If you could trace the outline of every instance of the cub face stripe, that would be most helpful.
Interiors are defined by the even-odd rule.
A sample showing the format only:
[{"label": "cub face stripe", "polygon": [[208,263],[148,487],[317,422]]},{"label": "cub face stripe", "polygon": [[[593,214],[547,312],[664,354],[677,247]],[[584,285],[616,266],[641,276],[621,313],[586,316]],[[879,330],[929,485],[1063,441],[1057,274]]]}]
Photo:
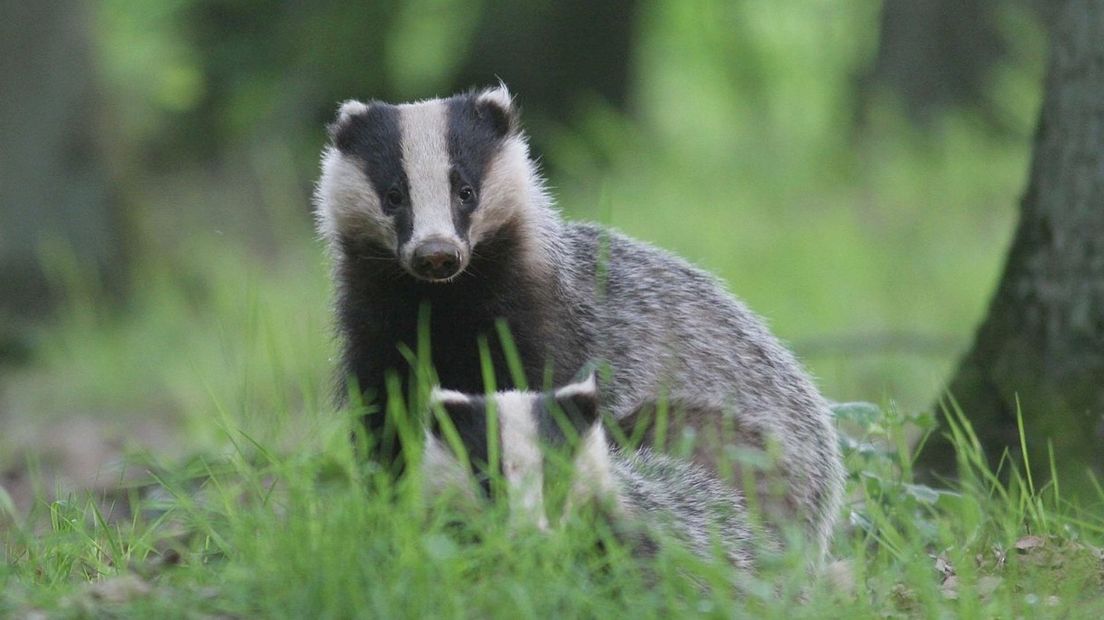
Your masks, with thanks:
[{"label": "cub face stripe", "polygon": [[585,380],[562,387],[550,393],[542,394],[535,404],[536,416],[541,422],[541,434],[550,445],[557,446],[565,444],[569,437],[567,433],[573,432],[576,440],[586,431],[593,426],[598,416],[597,383],[593,372]]},{"label": "cub face stripe", "polygon": [[[489,456],[485,404],[482,397],[473,397],[469,399],[457,398],[458,393],[443,390],[433,395],[436,403],[443,407],[448,418],[456,430],[460,440],[466,450],[470,465],[476,472],[486,467]],[[429,420],[430,434],[448,444],[435,414],[431,413]]]},{"label": "cub face stripe", "polygon": [[502,392],[495,395],[500,425],[500,439],[502,451],[502,471],[507,487],[510,517],[515,523],[535,526],[539,529],[547,529],[548,525],[543,496],[544,476],[544,456],[541,448],[537,421],[534,416],[533,399],[529,393],[519,392]]}]

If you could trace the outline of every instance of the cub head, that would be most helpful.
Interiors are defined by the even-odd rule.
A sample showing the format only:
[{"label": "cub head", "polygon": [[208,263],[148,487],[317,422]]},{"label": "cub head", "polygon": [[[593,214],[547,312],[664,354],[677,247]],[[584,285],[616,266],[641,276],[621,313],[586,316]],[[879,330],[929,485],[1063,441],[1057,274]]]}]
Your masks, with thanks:
[{"label": "cub head", "polygon": [[[545,530],[549,522],[546,489],[557,470],[550,470],[552,452],[567,456],[575,469],[609,466],[605,456],[608,450],[598,417],[596,383],[592,374],[587,379],[547,392],[500,391],[491,397],[497,421],[497,434],[489,431],[489,402],[487,397],[446,390],[434,390],[430,405],[437,410],[430,415],[423,458],[423,474],[426,485],[433,493],[458,492],[470,499],[492,496],[491,476],[500,474],[511,521]],[[572,471],[575,477],[590,480],[596,472]],[[489,471],[492,451],[498,454],[497,471]],[[492,440],[496,442],[496,450],[490,450]],[[484,489],[480,494],[476,482]]]},{"label": "cub head", "polygon": [[527,203],[536,175],[511,96],[504,86],[449,97],[396,105],[379,102],[345,101],[330,129],[330,142],[323,152],[321,177],[314,197],[319,231],[334,251],[371,251],[374,258],[394,258],[412,277],[429,282],[447,282],[465,271],[478,244],[517,219]]}]

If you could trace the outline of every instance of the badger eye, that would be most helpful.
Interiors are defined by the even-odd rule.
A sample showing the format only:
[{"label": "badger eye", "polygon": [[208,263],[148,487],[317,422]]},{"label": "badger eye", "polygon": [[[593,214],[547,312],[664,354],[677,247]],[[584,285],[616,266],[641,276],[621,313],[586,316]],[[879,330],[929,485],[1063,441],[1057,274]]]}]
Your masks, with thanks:
[{"label": "badger eye", "polygon": [[391,188],[385,196],[389,206],[394,207],[400,207],[403,203],[403,193],[397,188]]},{"label": "badger eye", "polygon": [[467,185],[465,185],[460,187],[457,194],[460,200],[465,203],[469,203],[473,201],[475,197],[474,189]]}]

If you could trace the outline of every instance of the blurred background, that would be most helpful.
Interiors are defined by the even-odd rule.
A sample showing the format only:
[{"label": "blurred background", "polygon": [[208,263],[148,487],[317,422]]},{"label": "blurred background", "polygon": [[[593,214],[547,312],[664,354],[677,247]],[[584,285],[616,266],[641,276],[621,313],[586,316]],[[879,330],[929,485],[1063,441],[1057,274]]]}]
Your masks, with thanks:
[{"label": "blurred background", "polygon": [[16,499],[33,485],[25,471],[37,470],[73,486],[99,484],[105,464],[137,449],[167,459],[226,442],[230,428],[247,428],[264,438],[278,416],[310,421],[325,409],[333,365],[327,263],[312,228],[310,197],[328,121],[344,98],[411,100],[505,81],[517,98],[535,150],[567,218],[597,220],[669,249],[722,276],[801,355],[831,399],[892,402],[908,413],[932,404],[985,312],[1013,230],[1041,94],[1049,4],[1041,0],[640,0],[321,2],[261,0],[0,0],[0,481]]}]

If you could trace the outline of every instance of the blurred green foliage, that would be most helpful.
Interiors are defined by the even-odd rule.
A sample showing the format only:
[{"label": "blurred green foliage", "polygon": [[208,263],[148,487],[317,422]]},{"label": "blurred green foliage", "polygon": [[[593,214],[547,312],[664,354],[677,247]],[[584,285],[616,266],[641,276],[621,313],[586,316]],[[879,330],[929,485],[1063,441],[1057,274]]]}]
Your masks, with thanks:
[{"label": "blurred green foliage", "polygon": [[[564,93],[567,109],[514,89],[550,182],[568,217],[600,220],[674,251],[723,276],[810,363],[830,397],[841,399],[894,397],[910,409],[929,403],[981,314],[1001,263],[1027,168],[1028,140],[1039,99],[1044,37],[1033,13],[1010,4],[1000,25],[1017,48],[986,85],[1012,130],[998,131],[974,110],[952,110],[926,128],[912,126],[891,92],[874,92],[863,105],[858,78],[870,68],[877,46],[880,2],[654,0],[624,4],[623,18],[632,25],[631,50],[625,58],[595,58],[595,62],[622,63],[630,80],[625,102],[585,87]],[[328,320],[323,253],[313,240],[308,203],[325,127],[339,101],[350,97],[400,100],[437,95],[480,84],[458,82],[497,15],[547,16],[557,5],[443,0],[367,3],[194,0],[101,0],[94,25],[106,107],[108,152],[130,214],[138,258],[130,310],[138,313],[153,289],[181,297],[195,315],[221,321],[218,310],[201,305],[224,280],[266,281],[289,313],[323,326]],[[140,338],[154,358],[165,324],[151,324]],[[168,322],[176,310],[150,310]],[[267,297],[253,302],[268,310],[277,304]],[[313,372],[325,375],[328,362],[318,359]],[[190,345],[216,335],[192,333]]]}]

